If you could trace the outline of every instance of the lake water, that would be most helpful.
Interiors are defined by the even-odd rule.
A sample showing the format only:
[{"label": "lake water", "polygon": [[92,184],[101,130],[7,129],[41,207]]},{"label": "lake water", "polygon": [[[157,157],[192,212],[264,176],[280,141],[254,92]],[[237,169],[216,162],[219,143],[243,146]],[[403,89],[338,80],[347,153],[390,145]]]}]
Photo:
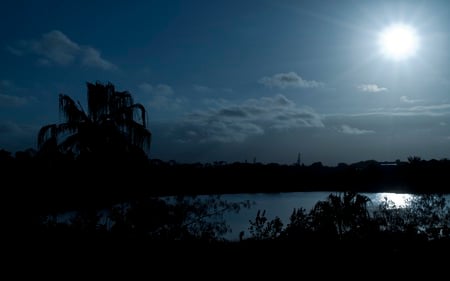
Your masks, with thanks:
[{"label": "lake water", "polygon": [[[225,235],[224,238],[231,240],[238,240],[240,231],[246,232],[244,238],[249,236],[248,228],[250,225],[248,220],[254,220],[258,211],[266,210],[266,217],[270,220],[278,216],[282,221],[284,226],[289,222],[289,218],[294,208],[298,208],[302,207],[308,211],[320,200],[325,200],[333,192],[291,192],[287,193],[272,193],[250,194],[236,194],[222,195],[221,199],[231,202],[238,202],[248,200],[253,203],[250,209],[242,208],[239,213],[229,213],[224,215],[224,217],[231,228],[232,232]],[[401,207],[413,195],[404,193],[360,193],[368,197],[372,200],[369,204],[369,208],[378,206],[385,198],[394,202],[396,206]]]}]

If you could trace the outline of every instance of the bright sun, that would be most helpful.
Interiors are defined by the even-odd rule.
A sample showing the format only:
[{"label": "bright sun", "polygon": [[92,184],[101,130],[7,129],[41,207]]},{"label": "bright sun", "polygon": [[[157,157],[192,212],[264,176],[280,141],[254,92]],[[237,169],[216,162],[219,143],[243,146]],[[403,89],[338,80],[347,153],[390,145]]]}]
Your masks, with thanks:
[{"label": "bright sun", "polygon": [[419,38],[414,28],[411,26],[403,24],[394,24],[385,28],[379,35],[378,42],[381,49],[382,54],[388,58],[397,61],[403,60],[414,56],[419,46]]}]

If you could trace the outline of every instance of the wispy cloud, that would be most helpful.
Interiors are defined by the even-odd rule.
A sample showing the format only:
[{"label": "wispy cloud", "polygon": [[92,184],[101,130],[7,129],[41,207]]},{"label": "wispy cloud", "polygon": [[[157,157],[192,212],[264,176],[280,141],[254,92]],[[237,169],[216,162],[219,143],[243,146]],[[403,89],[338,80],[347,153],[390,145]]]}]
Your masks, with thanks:
[{"label": "wispy cloud", "polygon": [[28,103],[36,100],[35,98],[31,97],[23,97],[11,95],[1,94],[0,92],[0,107],[11,107],[22,106],[28,104]]},{"label": "wispy cloud", "polygon": [[228,94],[233,92],[233,89],[229,88],[214,88],[204,85],[194,84],[193,86],[193,90],[198,93],[204,94],[217,93],[224,93]]},{"label": "wispy cloud", "polygon": [[416,99],[410,99],[406,96],[401,96],[400,99],[402,102],[411,104],[415,103],[422,102],[422,100]]},{"label": "wispy cloud", "polygon": [[15,87],[14,85],[11,81],[7,80],[0,80],[0,89],[10,89]]},{"label": "wispy cloud", "polygon": [[437,110],[450,109],[450,104],[439,104],[437,105],[430,105],[416,106],[408,108],[409,111],[420,111]]},{"label": "wispy cloud", "polygon": [[40,40],[26,41],[22,42],[24,46],[29,48],[29,51],[33,52],[47,59],[51,62],[62,65],[67,65],[73,62],[81,50],[81,47],[76,43],[69,39],[66,35],[59,31],[55,30],[50,32],[43,35]]},{"label": "wispy cloud", "polygon": [[23,133],[24,129],[23,127],[14,122],[10,121],[4,121],[0,122],[0,135],[3,134],[19,133]]},{"label": "wispy cloud", "polygon": [[153,89],[153,86],[151,84],[144,82],[145,83],[141,83],[138,87],[142,92],[147,93],[152,93]]},{"label": "wispy cloud", "polygon": [[358,89],[361,91],[366,92],[370,92],[374,93],[378,92],[387,91],[388,89],[384,87],[381,87],[375,84],[360,84],[362,85],[358,85],[357,88]]},{"label": "wispy cloud", "polygon": [[371,110],[371,111],[355,113],[347,114],[327,114],[326,116],[332,117],[333,116],[347,116],[352,117],[375,116],[381,116],[379,117],[386,116],[437,116],[450,115],[450,104],[440,104],[436,105],[426,105],[406,107],[384,108],[379,108]]},{"label": "wispy cloud", "polygon": [[450,114],[450,104],[438,104],[436,105],[422,105],[418,106],[406,107],[395,108],[394,111],[397,112],[403,112],[417,114],[438,115],[446,114]]},{"label": "wispy cloud", "polygon": [[372,130],[359,129],[357,128],[351,127],[348,125],[342,125],[339,130],[341,133],[355,135],[360,135],[374,133],[374,131]]},{"label": "wispy cloud", "polygon": [[155,86],[149,83],[145,82],[139,85],[138,87],[141,92],[148,96],[143,98],[148,100],[147,104],[151,107],[159,109],[177,109],[186,101],[179,97],[175,97],[173,88],[169,85],[165,84],[158,84]]},{"label": "wispy cloud", "polygon": [[193,90],[196,92],[201,93],[209,93],[213,91],[211,88],[203,85],[194,84],[193,86]]},{"label": "wispy cloud", "polygon": [[157,95],[152,97],[148,103],[150,107],[157,108],[157,109],[176,110],[180,108],[185,102],[184,98],[174,97],[161,95]]},{"label": "wispy cloud", "polygon": [[311,88],[324,87],[324,83],[312,80],[305,80],[295,72],[289,72],[287,73],[277,73],[270,77],[266,76],[261,78],[258,82],[270,88],[277,88],[281,89],[290,88]]},{"label": "wispy cloud", "polygon": [[83,49],[82,60],[82,64],[86,66],[100,68],[104,70],[112,70],[117,69],[117,66],[116,66],[112,63],[102,58],[101,55],[100,51],[97,50],[91,47],[84,47]]},{"label": "wispy cloud", "polygon": [[232,93],[233,91],[233,89],[231,88],[222,88],[221,91],[225,93]]},{"label": "wispy cloud", "polygon": [[138,86],[141,91],[148,94],[159,95],[164,95],[169,96],[174,94],[174,91],[172,87],[166,84],[159,84],[155,86],[152,85],[152,84],[145,82],[143,83],[142,83]]},{"label": "wispy cloud", "polygon": [[166,84],[159,84],[155,87],[154,91],[156,94],[163,95],[173,95],[174,93],[174,91],[171,86],[170,86]]},{"label": "wispy cloud", "polygon": [[185,133],[181,141],[218,142],[241,142],[253,135],[259,135],[263,134],[268,130],[281,130],[299,127],[322,127],[324,126],[320,115],[310,108],[302,108],[298,107],[291,101],[282,95],[277,95],[273,97],[265,97],[258,99],[250,99],[238,104],[232,104],[230,103],[207,110],[193,112],[187,115],[185,120],[182,124],[180,130]]},{"label": "wispy cloud", "polygon": [[0,107],[13,107],[22,106],[28,104],[28,103],[36,101],[36,98],[31,96],[24,96],[18,95],[16,94],[22,90],[24,90],[18,87],[12,82],[8,80],[0,80]]},{"label": "wispy cloud", "polygon": [[7,46],[6,49],[11,53],[18,56],[29,54],[38,55],[38,63],[44,65],[57,65],[66,66],[74,63],[78,61],[83,65],[108,70],[113,70],[118,68],[114,64],[101,57],[100,51],[90,46],[80,45],[72,40],[62,32],[58,30],[53,30],[44,34],[37,40],[23,40],[18,42],[17,46]]},{"label": "wispy cloud", "polygon": [[6,46],[5,49],[7,51],[17,56],[22,56],[24,54],[23,51],[20,50],[16,48],[10,46]]}]

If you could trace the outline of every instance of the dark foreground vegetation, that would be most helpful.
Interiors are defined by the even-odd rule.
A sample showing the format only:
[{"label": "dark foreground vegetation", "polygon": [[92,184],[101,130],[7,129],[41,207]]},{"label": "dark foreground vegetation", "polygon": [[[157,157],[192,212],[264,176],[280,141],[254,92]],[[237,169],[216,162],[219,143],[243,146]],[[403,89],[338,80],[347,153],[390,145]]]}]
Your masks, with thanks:
[{"label": "dark foreground vegetation", "polygon": [[[384,243],[386,250],[403,253],[410,250],[410,243],[418,244],[427,249],[447,245],[450,237],[450,213],[445,198],[438,194],[448,193],[442,185],[426,185],[421,180],[431,175],[422,173],[434,165],[433,175],[444,178],[444,172],[448,166],[447,160],[433,161],[415,160],[393,166],[384,166],[374,162],[364,167],[359,164],[337,167],[272,165],[236,163],[232,164],[216,163],[211,165],[166,163],[161,161],[101,162],[94,164],[63,157],[54,162],[44,158],[31,151],[16,153],[15,158],[5,151],[1,152],[1,167],[4,183],[2,189],[4,204],[10,211],[12,229],[38,237],[95,237],[99,239],[123,239],[131,241],[194,241],[211,244],[238,245],[251,248],[260,243],[271,245],[286,244],[308,246],[329,243],[340,245],[351,243],[368,243],[370,248],[380,242]],[[249,223],[247,231],[242,234],[234,233],[235,241],[225,241],[222,236],[229,230],[222,216],[227,212],[237,212],[242,208],[252,207],[250,202],[226,202],[220,198],[220,193],[253,192],[318,191],[334,190],[329,197],[317,203],[312,210],[297,209],[293,210],[290,220],[270,219],[278,214],[265,214],[264,210],[255,210],[256,217]],[[401,190],[386,188],[387,183],[401,183],[402,191],[418,194],[407,208],[397,208],[387,201],[379,206],[372,206],[367,197],[360,195],[363,191],[389,192]],[[200,194],[209,194],[209,196],[195,197]],[[165,200],[167,195],[172,195],[171,200]],[[344,182],[350,188],[344,191]],[[395,179],[399,181],[390,182],[385,179]]]}]

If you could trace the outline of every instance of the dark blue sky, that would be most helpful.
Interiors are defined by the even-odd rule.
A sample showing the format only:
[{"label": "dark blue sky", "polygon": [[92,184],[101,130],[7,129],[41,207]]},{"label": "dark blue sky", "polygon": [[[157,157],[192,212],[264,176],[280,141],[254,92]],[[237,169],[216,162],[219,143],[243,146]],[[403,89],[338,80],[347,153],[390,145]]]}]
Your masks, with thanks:
[{"label": "dark blue sky", "polygon": [[[0,6],[0,148],[14,151],[36,146],[36,132],[45,124],[58,122],[58,93],[65,93],[85,104],[86,81],[113,82],[118,90],[128,90],[149,112],[150,129],[154,133],[150,157],[183,162],[248,161],[294,163],[300,151],[306,164],[318,161],[331,165],[370,159],[385,160],[405,159],[413,154],[426,158],[450,158],[450,1],[168,1],[45,1],[1,1]],[[415,30],[419,44],[416,53],[401,61],[382,55],[378,36],[386,27],[398,23],[407,25]]]}]

